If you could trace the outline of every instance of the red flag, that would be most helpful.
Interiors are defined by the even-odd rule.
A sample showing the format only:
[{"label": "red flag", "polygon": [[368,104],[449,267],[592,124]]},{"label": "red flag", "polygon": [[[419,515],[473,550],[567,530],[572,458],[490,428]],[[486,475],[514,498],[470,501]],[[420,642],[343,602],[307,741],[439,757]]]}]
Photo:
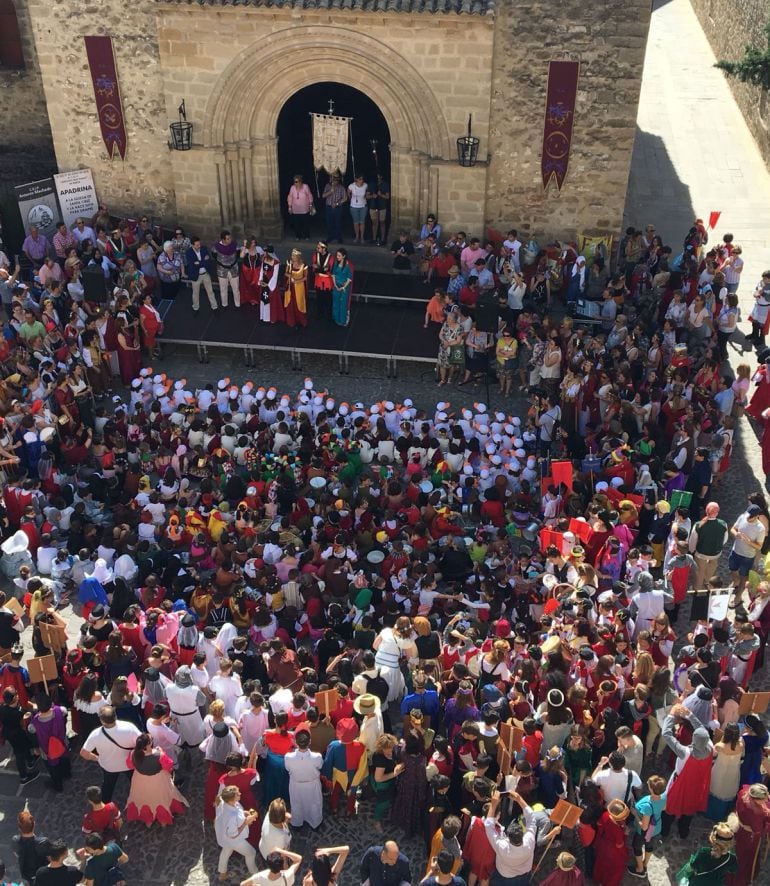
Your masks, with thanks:
[{"label": "red flag", "polygon": [[568,489],[572,490],[573,484],[573,470],[572,461],[553,461],[551,464],[551,472],[554,484],[558,486],[559,484],[564,483]]},{"label": "red flag", "polygon": [[116,153],[125,161],[127,146],[127,137],[116,64],[111,36],[85,36],[84,40],[94,91],[97,113],[103,139],[109,158],[113,159]]},{"label": "red flag", "polygon": [[714,229],[721,215],[721,211],[711,211],[709,217],[709,228]]},{"label": "red flag", "polygon": [[137,693],[138,687],[138,681],[135,673],[131,672],[128,676],[127,679],[127,689],[131,692]]},{"label": "red flag", "polygon": [[549,66],[541,160],[541,174],[544,190],[555,179],[557,189],[561,191],[569,165],[580,65],[579,61],[550,61]]}]

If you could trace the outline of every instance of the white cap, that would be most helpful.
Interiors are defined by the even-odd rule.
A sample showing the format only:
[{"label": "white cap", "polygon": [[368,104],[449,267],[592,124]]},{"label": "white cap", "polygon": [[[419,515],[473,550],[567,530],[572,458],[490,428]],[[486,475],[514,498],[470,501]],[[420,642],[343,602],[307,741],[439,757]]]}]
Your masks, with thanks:
[{"label": "white cap", "polygon": [[516,426],[520,426],[521,424],[521,419],[517,416],[511,417],[511,421],[512,425]]},{"label": "white cap", "polygon": [[290,403],[290,399],[287,395],[283,395],[280,400],[280,404],[284,407],[288,407]]},{"label": "white cap", "polygon": [[520,448],[524,446],[523,440],[519,437],[517,437],[513,439],[513,444],[515,448]]},{"label": "white cap", "polygon": [[484,435],[488,434],[489,430],[489,429],[488,425],[484,424],[479,424],[478,429],[479,433]]},{"label": "white cap", "polygon": [[327,398],[325,405],[326,410],[333,410],[335,406],[335,400],[332,398]]},{"label": "white cap", "polygon": [[614,593],[610,590],[606,590],[598,595],[597,600],[600,603],[611,602],[614,598]]},{"label": "white cap", "polygon": [[596,483],[595,490],[597,492],[603,492],[608,490],[609,486],[606,481],[600,481]]},{"label": "white cap", "polygon": [[134,378],[131,383],[131,387],[137,389],[141,387],[142,383],[141,379],[137,378]]},{"label": "white cap", "polygon": [[342,416],[348,415],[349,411],[349,407],[347,403],[341,403],[338,409],[338,413]]},{"label": "white cap", "polygon": [[139,372],[140,377],[145,378],[150,375],[152,370],[149,368],[142,368]]},{"label": "white cap", "polygon": [[500,412],[496,412],[494,418],[495,416],[496,421],[501,423],[506,421],[506,416],[505,414]]},{"label": "white cap", "polygon": [[300,402],[304,405],[308,404],[310,401],[308,394],[304,390],[299,393],[298,398]]},{"label": "white cap", "polygon": [[526,456],[526,451],[522,448],[519,448],[515,449],[514,454],[517,458],[525,458]]},{"label": "white cap", "polygon": [[259,387],[255,395],[258,400],[263,400],[265,397],[265,392],[264,388]]},{"label": "white cap", "polygon": [[531,455],[527,457],[527,466],[530,467],[534,467],[536,464],[536,457],[533,455]]},{"label": "white cap", "polygon": [[515,433],[514,427],[513,424],[508,423],[504,425],[504,430],[506,434],[510,435],[514,433]]},{"label": "white cap", "polygon": [[494,443],[491,442],[486,445],[485,450],[487,454],[493,454],[496,452],[496,448],[494,444]]},{"label": "white cap", "polygon": [[467,420],[470,420],[473,416],[473,414],[471,410],[466,408],[463,408],[462,413],[463,418]]},{"label": "white cap", "polygon": [[502,457],[498,454],[493,454],[490,459],[491,463],[497,466],[501,465],[502,463]]},{"label": "white cap", "polygon": [[499,433],[495,433],[492,438],[493,442],[497,444],[503,443],[502,442],[502,437]]},{"label": "white cap", "polygon": [[174,389],[177,391],[182,390],[184,386],[184,383],[179,380],[174,383]]},{"label": "white cap", "polygon": [[406,398],[403,402],[402,406],[409,408],[413,407],[413,402],[411,398]]},{"label": "white cap", "polygon": [[253,388],[253,383],[249,381],[244,384],[241,389],[241,393],[245,395],[246,394],[250,393],[250,392]]},{"label": "white cap", "polygon": [[465,463],[462,470],[465,475],[472,475],[473,473],[473,468],[471,464],[469,463]]},{"label": "white cap", "polygon": [[323,405],[323,397],[319,395],[318,395],[313,398],[313,402],[315,406],[319,406]]},{"label": "white cap", "polygon": [[164,396],[167,390],[161,385],[155,385],[153,389],[153,396],[157,398]]},{"label": "white cap", "polygon": [[610,482],[613,488],[618,488],[622,486],[624,482],[622,477],[615,476],[617,477],[612,477]]},{"label": "white cap", "polygon": [[275,400],[277,397],[277,392],[276,388],[272,387],[267,391],[267,392],[266,396],[268,400]]},{"label": "white cap", "polygon": [[379,404],[375,404],[370,407],[370,414],[374,415],[379,414],[380,410]]},{"label": "white cap", "polygon": [[488,479],[489,477],[489,470],[485,468],[482,468],[480,472],[480,477],[483,479]]},{"label": "white cap", "polygon": [[395,408],[395,404],[391,401],[386,401],[384,404],[384,408],[388,411],[393,411]]},{"label": "white cap", "polygon": [[[445,401],[439,401],[436,406],[436,411],[444,411],[449,407],[449,403]],[[406,400],[404,403],[405,407],[407,405]],[[410,401],[408,405],[411,405],[411,401]]]},{"label": "white cap", "polygon": [[217,384],[218,390],[223,391],[227,389],[229,382],[228,380],[224,379],[220,379]]},{"label": "white cap", "polygon": [[485,413],[487,409],[486,405],[482,403],[476,403],[478,404],[474,404],[474,407],[478,413]]},{"label": "white cap", "polygon": [[308,377],[304,379],[304,389],[310,391],[308,390],[312,390],[313,386],[313,382],[312,378]]},{"label": "white cap", "polygon": [[436,415],[436,420],[439,421],[446,421],[448,417],[446,412],[441,411],[443,412],[438,412]]},{"label": "white cap", "polygon": [[157,374],[152,378],[153,384],[158,384],[162,383],[163,379],[162,375],[158,374]]}]

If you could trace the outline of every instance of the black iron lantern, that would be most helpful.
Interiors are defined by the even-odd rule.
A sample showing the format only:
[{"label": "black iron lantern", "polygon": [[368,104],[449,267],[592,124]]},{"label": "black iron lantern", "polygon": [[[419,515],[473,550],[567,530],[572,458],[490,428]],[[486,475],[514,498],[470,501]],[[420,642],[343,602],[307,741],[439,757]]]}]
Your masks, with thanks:
[{"label": "black iron lantern", "polygon": [[185,102],[183,99],[178,109],[179,117],[178,121],[170,124],[171,140],[169,147],[174,150],[181,151],[189,151],[192,147],[192,136],[193,124],[186,121],[186,113]]},{"label": "black iron lantern", "polygon": [[478,158],[478,154],[480,142],[479,138],[472,136],[471,132],[472,122],[472,115],[469,115],[467,133],[466,135],[457,139],[457,144],[458,162],[461,167],[472,167],[476,165]]}]

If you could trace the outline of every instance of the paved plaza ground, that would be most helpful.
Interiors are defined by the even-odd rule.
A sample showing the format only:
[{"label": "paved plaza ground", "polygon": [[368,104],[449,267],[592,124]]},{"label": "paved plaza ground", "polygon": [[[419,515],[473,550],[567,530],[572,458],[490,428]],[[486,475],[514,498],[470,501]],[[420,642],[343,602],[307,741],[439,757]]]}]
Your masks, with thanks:
[{"label": "paved plaza ground", "polygon": [[[654,4],[627,204],[627,222],[641,227],[652,221],[676,253],[686,230],[696,216],[707,218],[712,209],[723,212],[715,236],[731,230],[743,248],[746,267],[740,292],[744,318],[750,313],[750,295],[763,269],[770,264],[770,179],[721,73],[714,69],[712,53],[687,0],[659,0]],[[198,365],[191,350],[169,351],[161,369],[173,377],[185,376],[193,386],[222,377],[268,379],[281,390],[297,391],[305,373],[312,374],[317,388],[327,387],[338,399],[362,400],[414,398],[416,405],[432,410],[442,395],[458,407],[487,397],[483,389],[437,389],[430,369],[403,365],[398,379],[386,379],[382,361],[354,360],[349,377],[338,375],[336,359],[316,358],[303,374],[290,370],[288,356],[262,356],[256,369],[241,368],[237,352],[213,353],[209,365]],[[212,827],[201,822],[203,763],[200,759],[186,792],[192,807],[172,829],[134,825],[127,827],[128,881],[132,886],[202,884],[216,881],[217,850]],[[0,854],[8,864],[10,880],[18,875],[10,847],[17,812],[27,803],[38,819],[38,832],[79,845],[84,787],[101,779],[98,766],[76,760],[73,778],[63,796],[47,792],[44,777],[21,790],[12,766],[0,761]],[[358,861],[363,850],[381,839],[372,826],[370,804],[364,803],[355,822],[327,816],[317,834],[297,834],[291,848],[308,857],[315,846],[350,843],[351,855],[342,877],[343,886],[358,883]],[[763,482],[756,430],[746,419],[740,421],[731,468],[717,495],[728,521],[743,510],[748,492],[762,488]],[[699,818],[687,843],[672,836],[649,864],[649,881],[656,886],[668,885],[691,851],[705,839],[710,824]],[[391,833],[411,859],[414,876],[419,879],[424,869],[424,851],[420,835],[404,834],[395,823]],[[742,359],[743,345],[740,339],[731,356],[733,367]],[[754,679],[753,688],[770,688],[766,673]],[[487,403],[492,407],[503,406],[493,391]],[[67,608],[74,633],[80,620]],[[115,800],[125,801],[126,785],[121,785]],[[770,873],[764,870],[758,882],[770,884]],[[524,404],[506,403],[508,411]],[[686,623],[685,611],[678,625]]]}]

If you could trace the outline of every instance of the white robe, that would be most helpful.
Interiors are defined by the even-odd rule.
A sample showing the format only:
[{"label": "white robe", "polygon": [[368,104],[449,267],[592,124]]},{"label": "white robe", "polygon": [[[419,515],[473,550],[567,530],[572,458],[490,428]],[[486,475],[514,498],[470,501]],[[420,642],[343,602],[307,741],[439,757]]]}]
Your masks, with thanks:
[{"label": "white robe", "polygon": [[182,744],[198,746],[205,738],[206,734],[199,710],[199,705],[202,694],[196,686],[180,687],[175,684],[170,684],[166,689],[166,695],[172,715],[178,724],[177,728]]},{"label": "white robe", "polygon": [[218,674],[209,681],[209,689],[216,695],[217,699],[222,701],[225,706],[225,712],[228,717],[237,718],[236,704],[243,694],[240,680],[236,675],[226,676]]},{"label": "white robe", "polygon": [[323,802],[320,773],[323,763],[322,755],[316,752],[296,749],[285,754],[285,766],[289,776],[289,792],[293,827],[299,827],[306,822],[314,829],[321,824],[323,816]]}]

